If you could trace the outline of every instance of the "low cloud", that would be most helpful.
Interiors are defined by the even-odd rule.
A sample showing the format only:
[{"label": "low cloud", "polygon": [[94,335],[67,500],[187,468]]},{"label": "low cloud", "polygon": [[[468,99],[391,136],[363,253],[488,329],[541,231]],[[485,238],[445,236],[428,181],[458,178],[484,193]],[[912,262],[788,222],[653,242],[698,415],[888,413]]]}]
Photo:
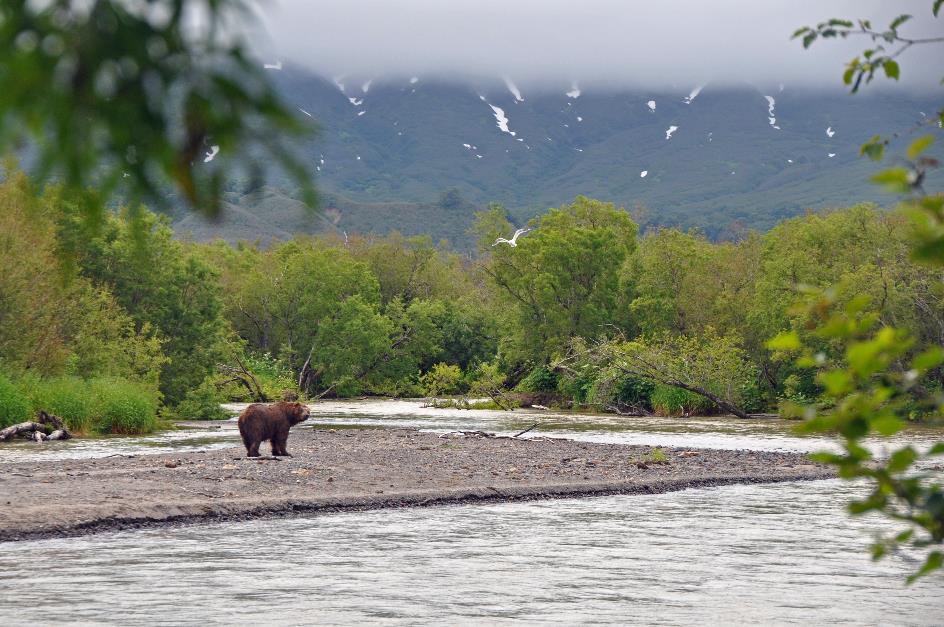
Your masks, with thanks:
[{"label": "low cloud", "polygon": [[[931,18],[931,0],[825,0],[813,3],[793,0],[651,0],[647,2],[632,0],[362,0],[342,3],[317,0],[282,0],[261,5],[266,31],[252,36],[262,56],[294,62],[326,76],[345,75],[368,77],[453,76],[512,77],[517,85],[558,84],[668,85],[778,83],[836,86],[844,63],[871,42],[864,37],[819,42],[807,51],[789,37],[797,27],[836,17],[869,17],[878,28],[902,12],[916,16],[902,31],[914,36],[940,35],[944,20]],[[902,82],[912,86],[935,86],[940,79],[940,45],[910,49],[902,58]]]}]

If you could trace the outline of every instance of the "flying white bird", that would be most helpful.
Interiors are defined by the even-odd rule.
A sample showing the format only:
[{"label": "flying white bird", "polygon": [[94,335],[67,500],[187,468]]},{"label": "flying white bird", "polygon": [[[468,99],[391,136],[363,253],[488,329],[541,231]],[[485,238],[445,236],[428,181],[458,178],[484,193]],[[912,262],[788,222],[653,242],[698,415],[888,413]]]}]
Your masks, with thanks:
[{"label": "flying white bird", "polygon": [[513,236],[510,240],[500,237],[496,239],[492,246],[497,246],[498,244],[505,243],[509,244],[512,247],[516,247],[518,237],[531,231],[533,229],[524,228],[516,230]]}]

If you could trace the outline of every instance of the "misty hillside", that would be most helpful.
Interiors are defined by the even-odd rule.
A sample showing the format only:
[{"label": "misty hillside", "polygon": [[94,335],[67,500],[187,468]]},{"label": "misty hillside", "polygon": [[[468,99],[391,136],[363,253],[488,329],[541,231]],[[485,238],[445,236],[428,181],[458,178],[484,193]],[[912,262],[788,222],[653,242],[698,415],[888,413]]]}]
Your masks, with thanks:
[{"label": "misty hillside", "polygon": [[933,97],[808,91],[782,86],[771,89],[705,87],[662,91],[597,91],[574,84],[534,93],[519,90],[512,82],[499,80],[486,85],[426,81],[417,77],[395,81],[320,78],[287,66],[271,74],[288,100],[322,127],[318,138],[303,146],[323,196],[323,215],[306,214],[284,182],[275,177],[267,188],[248,195],[232,194],[223,224],[209,225],[191,214],[176,225],[200,239],[223,235],[226,239],[284,237],[293,232],[336,228],[340,231],[430,233],[463,249],[469,245],[467,230],[475,210],[492,201],[504,204],[519,222],[582,193],[633,209],[644,224],[698,227],[712,237],[724,237],[739,228],[767,229],[779,220],[811,208],[848,205],[864,199],[886,204],[894,200],[864,182],[877,166],[858,156],[859,145],[871,135],[907,129],[936,105]]}]

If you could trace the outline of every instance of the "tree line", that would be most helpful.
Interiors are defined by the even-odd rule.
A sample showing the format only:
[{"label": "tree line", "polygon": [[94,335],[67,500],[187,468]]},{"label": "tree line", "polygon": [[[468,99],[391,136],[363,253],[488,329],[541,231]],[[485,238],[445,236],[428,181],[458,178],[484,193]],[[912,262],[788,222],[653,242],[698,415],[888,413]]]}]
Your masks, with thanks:
[{"label": "tree line", "polygon": [[[488,397],[499,408],[537,402],[636,414],[769,413],[816,400],[824,392],[813,365],[803,366],[767,342],[785,331],[801,335],[822,362],[841,360],[840,345],[814,336],[811,312],[794,307],[800,292],[817,288],[833,289],[835,301],[869,310],[885,325],[905,329],[916,339],[910,353],[944,342],[944,296],[941,271],[917,266],[910,260],[911,224],[904,214],[863,205],[789,219],[765,234],[749,233],[738,241],[713,242],[696,232],[657,228],[642,234],[628,212],[611,204],[583,197],[533,219],[515,247],[492,242],[516,230],[502,207],[495,204],[476,216],[479,256],[462,255],[421,235],[302,236],[272,245],[186,242],[175,238],[167,219],[144,208],[127,208],[89,222],[84,198],[52,187],[39,193],[23,175],[11,170],[0,190],[4,272],[0,273],[0,397],[2,423],[13,423],[30,409],[57,411],[81,430],[139,431],[153,428],[162,417],[220,417],[219,401],[270,400],[294,393],[311,399],[360,395]],[[121,387],[133,418],[92,416],[106,411],[91,401]],[[939,372],[913,391],[913,418],[922,417],[922,402],[941,391]]]}]

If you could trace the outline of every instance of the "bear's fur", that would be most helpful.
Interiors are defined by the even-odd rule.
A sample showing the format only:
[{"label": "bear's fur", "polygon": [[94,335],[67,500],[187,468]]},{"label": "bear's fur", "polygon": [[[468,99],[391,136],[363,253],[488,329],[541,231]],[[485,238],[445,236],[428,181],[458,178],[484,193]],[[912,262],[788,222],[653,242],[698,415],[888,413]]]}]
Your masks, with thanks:
[{"label": "bear's fur", "polygon": [[309,419],[309,409],[299,402],[283,402],[268,404],[252,404],[242,411],[238,420],[239,430],[247,450],[247,457],[258,457],[260,444],[267,440],[271,441],[272,456],[292,456],[285,450],[290,427]]}]

